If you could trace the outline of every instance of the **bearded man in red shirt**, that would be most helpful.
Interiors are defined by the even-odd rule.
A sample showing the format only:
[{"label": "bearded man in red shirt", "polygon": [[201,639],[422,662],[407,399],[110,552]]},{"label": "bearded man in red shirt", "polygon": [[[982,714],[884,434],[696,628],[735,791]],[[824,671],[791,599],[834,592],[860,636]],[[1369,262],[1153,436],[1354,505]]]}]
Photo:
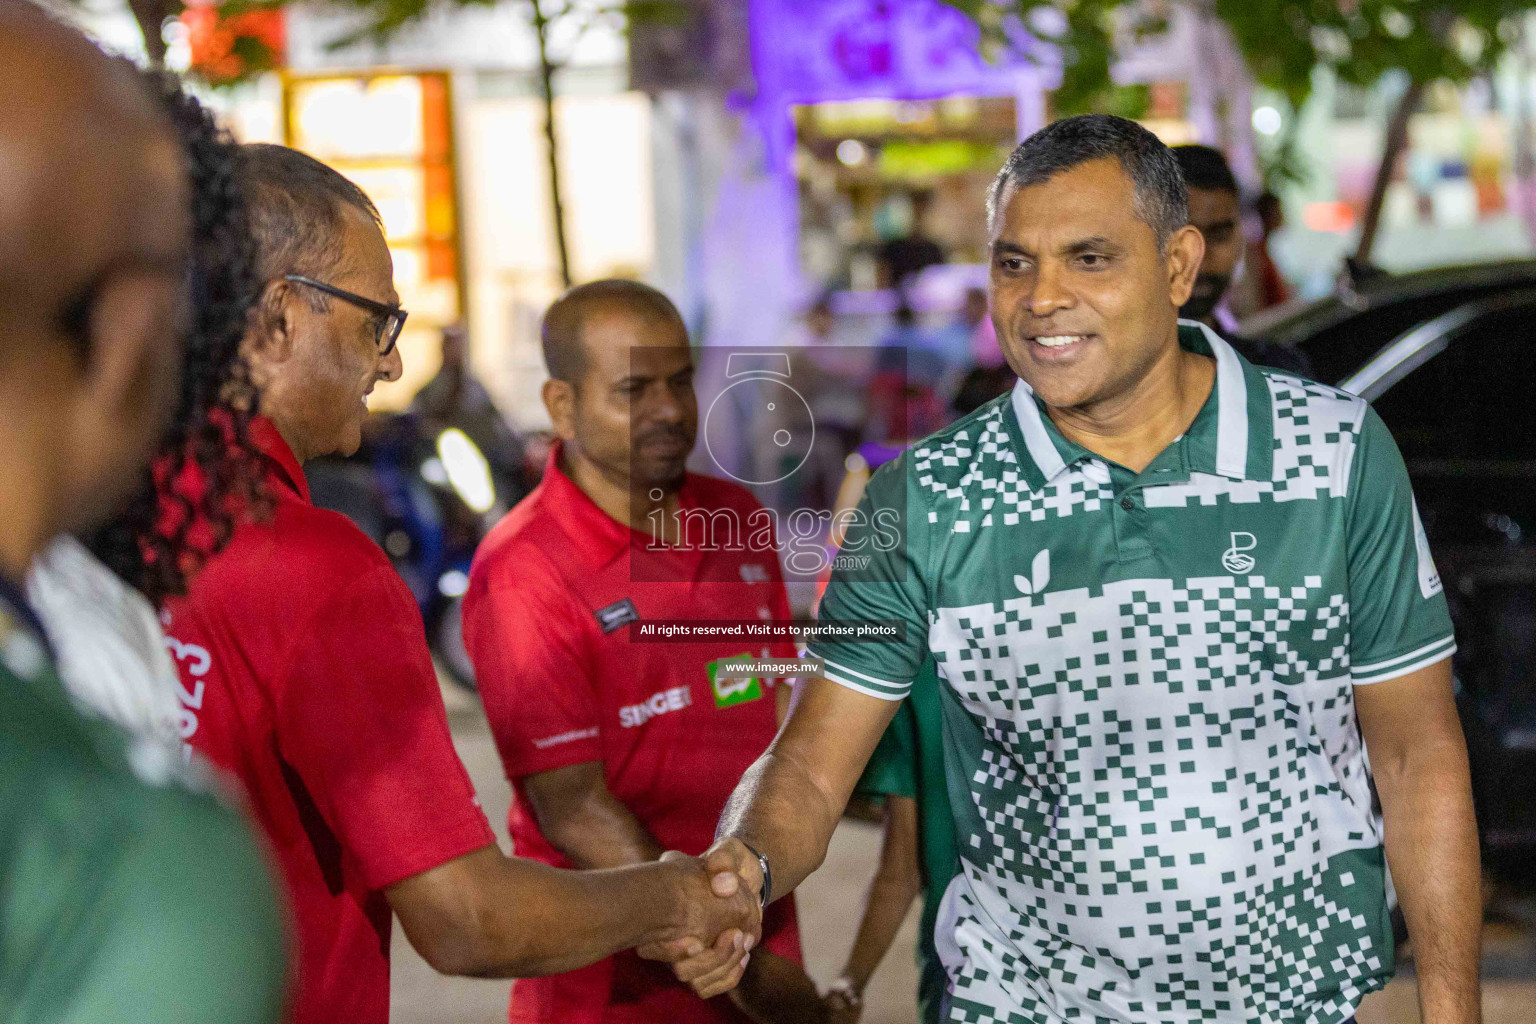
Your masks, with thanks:
[{"label": "bearded man in red shirt", "polygon": [[[550,307],[543,324],[544,355],[551,375],[542,395],[558,436],[541,484],[490,533],[477,553],[465,602],[465,637],[487,714],[515,794],[509,825],[518,852],[556,866],[599,868],[644,863],[669,848],[700,852],[713,842],[714,825],[736,780],[770,744],[790,688],[766,678],[730,679],[719,668],[730,657],[796,658],[794,643],[718,639],[639,643],[631,631],[649,622],[708,619],[750,623],[791,618],[778,558],[767,513],[745,487],[685,470],[699,424],[688,335],[678,311],[662,293],[637,282],[610,279],[576,287]],[[745,1021],[815,1024],[825,1012],[802,967],[793,901],[786,897],[767,911],[760,944],[732,996],[701,1001],[666,966],[626,953],[577,972],[516,983],[510,1010],[512,1024],[734,1024]]]},{"label": "bearded man in red shirt", "polygon": [[243,148],[241,174],[250,195],[264,281],[243,347],[262,406],[251,432],[264,451],[275,508],[265,522],[246,522],[196,581],[186,599],[170,602],[165,628],[185,689],[184,739],[239,779],[281,865],[298,940],[297,985],[289,1019],[317,1024],[388,1024],[390,930],[396,914],[414,947],[440,972],[481,976],[530,976],[578,968],[661,935],[697,936],[741,958],[755,939],[760,912],[753,898],[714,896],[697,862],[683,857],[612,871],[573,873],[501,854],[455,753],[416,603],[382,551],[342,515],[312,507],[301,464],[321,454],[356,451],[372,386],[399,378],[403,364],[395,345],[404,317],[393,286],[391,258],[373,205],[355,185],[314,159],[284,147],[257,145]]}]

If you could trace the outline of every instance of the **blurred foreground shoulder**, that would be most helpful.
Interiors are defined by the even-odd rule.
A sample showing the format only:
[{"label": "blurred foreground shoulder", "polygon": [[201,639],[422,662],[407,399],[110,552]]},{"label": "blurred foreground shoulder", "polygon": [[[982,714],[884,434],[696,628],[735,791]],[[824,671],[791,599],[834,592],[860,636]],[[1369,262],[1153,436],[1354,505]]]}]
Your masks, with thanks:
[{"label": "blurred foreground shoulder", "polygon": [[8,753],[0,767],[0,948],[0,1019],[18,1022],[68,1021],[75,1024],[126,1020],[267,1024],[280,1016],[286,983],[286,936],[270,869],[247,824],[235,812],[181,781],[134,770],[121,754],[120,739],[105,723],[81,718],[47,686],[1,677],[0,739]]}]

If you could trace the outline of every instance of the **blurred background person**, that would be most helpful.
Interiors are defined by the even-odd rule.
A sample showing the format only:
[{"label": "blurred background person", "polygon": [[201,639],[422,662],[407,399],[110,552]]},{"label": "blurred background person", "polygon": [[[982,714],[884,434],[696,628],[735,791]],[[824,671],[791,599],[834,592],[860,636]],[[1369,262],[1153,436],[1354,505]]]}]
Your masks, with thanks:
[{"label": "blurred background person", "polygon": [[258,283],[246,203],[234,176],[238,146],[216,126],[210,113],[168,73],[150,72],[141,76],[180,138],[191,187],[193,300],[173,418],[161,440],[153,470],[145,469],[136,497],[89,537],[90,549],[70,535],[59,536],[34,562],[28,577],[28,597],[44,621],[58,653],[60,676],[75,698],[150,745],[138,748],[140,757],[157,757],[180,748],[182,726],[196,717],[177,697],[178,677],[155,608],[167,597],[184,593],[187,579],[227,542],[238,516],[261,513],[264,499],[260,455],[248,434],[257,399],[238,349]]},{"label": "blurred background person", "polygon": [[[791,618],[774,539],[756,547],[747,540],[764,510],[743,487],[684,469],[697,437],[698,409],[687,329],[672,303],[661,292],[633,281],[603,280],[576,287],[554,303],[544,317],[543,346],[550,377],[542,393],[559,440],[538,488],[493,530],[476,555],[465,605],[465,633],[488,719],[515,795],[508,821],[520,853],[556,867],[605,868],[651,861],[667,849],[703,850],[734,782],[771,742],[790,693],[788,684],[721,678],[720,665],[734,656],[794,658],[793,642],[750,644],[734,640],[635,642],[629,623],[703,618],[755,622]],[[707,1003],[674,979],[668,966],[625,953],[578,971],[516,983],[509,1010],[513,1024],[730,1024],[746,1018],[766,1024],[815,1024],[825,1011],[802,967],[794,901],[787,898],[769,911],[739,989]]]},{"label": "blurred background person", "polygon": [[469,337],[465,324],[458,322],[444,327],[440,333],[440,365],[438,371],[413,397],[408,411],[418,419],[415,428],[423,439],[434,443],[444,430],[458,428],[472,440],[487,460],[495,483],[496,496],[504,508],[510,508],[531,489],[525,447],[499,410],[482,382],[477,378],[469,364]]},{"label": "blurred background person", "polygon": [[974,325],[971,335],[972,361],[976,367],[987,369],[1006,366],[1006,361],[999,346],[994,325],[988,313],[989,309],[986,288],[974,288],[967,291],[964,319]]},{"label": "blurred background person", "polygon": [[1260,237],[1250,248],[1249,260],[1255,271],[1253,275],[1260,285],[1261,309],[1281,304],[1291,297],[1290,289],[1273,258],[1271,250],[1275,234],[1285,226],[1283,206],[1279,197],[1274,193],[1266,190],[1255,199],[1255,212],[1260,222]]},{"label": "blurred background person", "polygon": [[89,537],[132,493],[175,411],[194,250],[185,149],[134,73],[25,2],[0,1],[0,217],[0,524],[0,873],[0,1019],[33,1022],[182,1021],[270,1023],[281,1012],[285,940],[270,877],[245,824],[165,762],[137,758],[122,732],[99,717],[77,712],[56,673],[53,649],[20,586],[36,555],[60,532]]},{"label": "blurred background person", "polygon": [[[785,338],[785,351],[790,361],[790,385],[805,399],[805,408],[785,408],[799,403],[777,403],[776,413],[753,432],[753,443],[761,454],[772,456],[771,438],[777,430],[814,429],[813,442],[805,464],[775,486],[767,503],[788,515],[796,508],[829,509],[843,475],[843,461],[861,439],[865,414],[865,388],[870,372],[870,353],[867,347],[839,345],[830,293],[821,293]],[[763,478],[777,477],[782,470],[776,470]]]},{"label": "blurred background person", "polygon": [[468,366],[468,331],[462,322],[456,322],[442,328],[440,332],[440,362],[438,371],[413,397],[411,405],[413,411],[434,421],[454,422],[464,415],[476,415],[495,411],[489,393]]},{"label": "blurred background person", "polygon": [[1310,377],[1310,370],[1304,355],[1297,350],[1258,339],[1243,338],[1236,333],[1236,320],[1222,304],[1234,277],[1238,273],[1246,245],[1242,232],[1239,186],[1223,153],[1209,146],[1190,144],[1171,148],[1187,187],[1190,222],[1205,238],[1205,253],[1189,300],[1179,309],[1180,318],[1198,321],[1213,329],[1251,362]]},{"label": "blurred background person", "polygon": [[[881,286],[903,290],[909,283],[909,279],[929,267],[947,262],[943,247],[928,233],[927,221],[932,205],[932,194],[918,191],[907,200],[906,217],[902,219],[898,205],[889,205],[885,212],[892,236],[879,243],[876,255]],[[904,227],[893,224],[904,219]],[[891,204],[899,203],[899,198],[891,200]]]},{"label": "blurred background person", "polygon": [[864,441],[882,444],[898,441],[903,443],[943,426],[946,404],[940,396],[946,380],[947,364],[930,330],[920,323],[906,293],[898,289],[897,302],[890,328],[880,339],[873,374],[868,385]]},{"label": "blurred background person", "polygon": [[941,401],[947,404],[953,400],[962,382],[988,352],[988,348],[997,352],[997,362],[1001,362],[1001,355],[990,322],[985,288],[966,288],[959,310],[950,322],[932,332],[933,345],[943,361],[943,370],[936,390]]}]

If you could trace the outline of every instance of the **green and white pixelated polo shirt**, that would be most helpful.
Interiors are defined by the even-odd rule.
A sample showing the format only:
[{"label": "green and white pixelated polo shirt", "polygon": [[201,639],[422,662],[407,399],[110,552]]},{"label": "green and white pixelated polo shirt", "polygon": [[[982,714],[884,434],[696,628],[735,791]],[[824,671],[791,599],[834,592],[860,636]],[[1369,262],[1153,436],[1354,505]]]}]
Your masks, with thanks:
[{"label": "green and white pixelated polo shirt", "polygon": [[1385,426],[1362,399],[1247,363],[1215,335],[1184,323],[1179,342],[1217,360],[1214,391],[1188,431],[1138,475],[1064,439],[1025,385],[917,445],[869,481],[863,523],[881,508],[900,512],[902,543],[873,528],[850,530],[843,550],[871,556],[864,570],[838,569],[820,607],[826,620],[903,620],[908,635],[899,643],[814,642],[829,679],[876,697],[902,698],[928,651],[936,658],[945,716],[945,764],[963,869],[948,891],[936,938],[952,979],[954,1022],[1241,1022],[1245,1024],[1337,1024],[1394,970],[1381,845],[1353,703],[1353,687],[1385,681],[1449,657],[1455,646],[1446,605],[1417,516],[1404,464]]}]

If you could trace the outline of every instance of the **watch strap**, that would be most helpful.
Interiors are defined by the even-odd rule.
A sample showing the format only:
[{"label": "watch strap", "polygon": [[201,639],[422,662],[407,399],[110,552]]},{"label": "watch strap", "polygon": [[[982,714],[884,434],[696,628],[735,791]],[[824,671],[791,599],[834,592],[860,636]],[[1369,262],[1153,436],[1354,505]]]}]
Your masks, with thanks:
[{"label": "watch strap", "polygon": [[742,845],[757,859],[762,877],[762,885],[760,891],[760,907],[765,908],[771,899],[772,883],[770,864],[763,854],[746,842],[742,841]]}]

